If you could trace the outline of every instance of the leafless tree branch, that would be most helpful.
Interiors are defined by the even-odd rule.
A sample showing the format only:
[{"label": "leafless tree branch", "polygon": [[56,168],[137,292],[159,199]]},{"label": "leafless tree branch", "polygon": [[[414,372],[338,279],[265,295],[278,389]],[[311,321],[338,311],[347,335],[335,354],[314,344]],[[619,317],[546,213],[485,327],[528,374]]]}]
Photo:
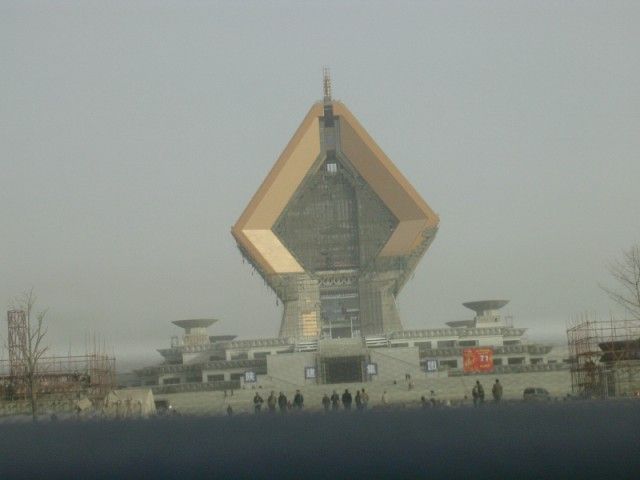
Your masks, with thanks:
[{"label": "leafless tree branch", "polygon": [[629,315],[634,319],[640,319],[640,244],[632,246],[629,250],[624,251],[621,258],[613,262],[609,266],[609,272],[617,284],[616,288],[612,288],[605,286],[600,286],[609,296],[612,300],[622,306]]},{"label": "leafless tree branch", "polygon": [[15,302],[16,306],[25,312],[26,322],[26,336],[25,341],[18,344],[18,348],[20,352],[23,364],[24,374],[24,378],[29,396],[33,420],[37,421],[37,390],[39,378],[38,373],[40,360],[48,350],[48,346],[44,345],[43,342],[47,333],[47,329],[44,323],[47,312],[46,309],[36,314],[34,319],[34,311],[37,298],[34,293],[33,287],[18,297]]}]

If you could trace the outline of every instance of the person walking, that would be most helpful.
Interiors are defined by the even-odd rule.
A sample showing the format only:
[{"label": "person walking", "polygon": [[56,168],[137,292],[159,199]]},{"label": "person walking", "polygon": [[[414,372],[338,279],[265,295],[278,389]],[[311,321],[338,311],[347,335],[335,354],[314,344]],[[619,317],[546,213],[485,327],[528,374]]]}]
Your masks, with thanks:
[{"label": "person walking", "polygon": [[322,398],[322,405],[325,412],[326,413],[328,412],[331,404],[331,400],[329,396],[328,396],[326,392]]},{"label": "person walking", "polygon": [[340,397],[336,390],[334,390],[330,398],[332,411],[336,411],[339,410],[340,398]]},{"label": "person walking", "polygon": [[381,398],[381,402],[384,407],[387,407],[389,404],[389,398],[386,390],[384,390],[384,391]]},{"label": "person walking", "polygon": [[359,411],[363,410],[362,409],[362,400],[360,390],[357,390],[356,392],[355,399],[356,409]]},{"label": "person walking", "polygon": [[502,398],[503,392],[503,388],[499,381],[499,379],[496,379],[494,384],[492,388],[492,394],[494,401],[496,404],[500,403]]},{"label": "person walking", "polygon": [[361,396],[362,406],[363,410],[366,410],[368,406],[369,399],[369,395],[366,393],[364,387],[362,390]]},{"label": "person walking", "polygon": [[271,391],[269,396],[267,399],[267,405],[269,413],[275,413],[277,404],[277,398],[274,391]]},{"label": "person walking", "polygon": [[479,398],[478,383],[480,382],[476,382],[476,385],[473,386],[472,391],[472,395],[473,403],[474,407],[477,407],[479,403]]},{"label": "person walking", "polygon": [[480,380],[476,380],[476,388],[477,392],[478,400],[477,404],[480,405],[484,404],[484,388],[480,382]]},{"label": "person walking", "polygon": [[254,412],[255,414],[259,414],[261,412],[261,408],[264,401],[257,391],[256,393],[253,400],[254,406]]},{"label": "person walking", "polygon": [[279,409],[282,414],[286,413],[287,407],[287,398],[282,391],[279,393],[278,400],[278,405]]},{"label": "person walking", "polygon": [[348,389],[345,389],[345,390],[342,396],[342,402],[344,410],[349,411],[351,410],[352,398],[352,396]]},{"label": "person walking", "polygon": [[300,391],[301,390],[296,390],[296,393],[294,397],[293,405],[296,409],[300,410],[303,408],[304,398]]}]

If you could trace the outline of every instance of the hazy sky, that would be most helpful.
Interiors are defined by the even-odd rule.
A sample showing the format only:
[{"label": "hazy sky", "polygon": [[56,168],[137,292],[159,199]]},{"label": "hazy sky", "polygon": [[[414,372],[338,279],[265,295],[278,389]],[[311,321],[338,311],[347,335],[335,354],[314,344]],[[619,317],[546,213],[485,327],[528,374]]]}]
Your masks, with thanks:
[{"label": "hazy sky", "polygon": [[214,331],[249,337],[276,336],[281,314],[274,295],[242,260],[229,231],[314,101],[320,100],[322,65],[331,66],[335,96],[345,103],[441,218],[439,233],[398,300],[406,328],[438,327],[445,321],[472,317],[460,302],[488,298],[507,298],[516,324],[530,328],[530,338],[560,337],[570,316],[589,310],[606,318],[615,308],[597,285],[607,280],[607,263],[640,239],[640,2],[631,2],[308,2],[175,2],[0,2],[0,300],[2,304],[32,285],[49,313],[49,341],[60,351],[84,349],[84,338],[94,333],[107,341],[121,360],[143,357],[160,360],[155,351],[179,330],[168,322],[182,318],[210,316],[221,318]]}]

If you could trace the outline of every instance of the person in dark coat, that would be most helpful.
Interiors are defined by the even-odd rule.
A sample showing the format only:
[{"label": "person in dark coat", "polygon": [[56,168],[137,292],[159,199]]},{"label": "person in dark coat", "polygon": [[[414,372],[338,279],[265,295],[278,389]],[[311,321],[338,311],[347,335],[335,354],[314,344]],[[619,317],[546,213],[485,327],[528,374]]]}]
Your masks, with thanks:
[{"label": "person in dark coat", "polygon": [[474,406],[478,406],[483,404],[484,403],[485,395],[483,386],[480,383],[478,379],[475,386],[473,387],[472,394]]},{"label": "person in dark coat", "polygon": [[262,398],[257,391],[256,393],[253,400],[254,406],[254,410],[255,414],[259,414],[261,412],[261,408],[263,403],[263,399]]},{"label": "person in dark coat", "polygon": [[336,412],[339,408],[340,401],[340,397],[336,390],[334,390],[333,393],[330,398],[331,404],[331,409]]},{"label": "person in dark coat", "polygon": [[328,412],[330,407],[331,403],[330,397],[325,393],[323,397],[322,398],[322,402],[323,408],[325,412]]},{"label": "person in dark coat", "polygon": [[281,413],[286,413],[287,407],[287,398],[282,391],[279,395],[278,398],[278,406],[280,410]]},{"label": "person in dark coat", "polygon": [[358,389],[355,398],[356,409],[359,410],[363,409],[362,408],[362,401],[361,394],[359,390]]},{"label": "person in dark coat", "polygon": [[499,379],[496,379],[494,384],[492,388],[492,392],[493,398],[495,403],[500,403],[503,393],[503,388],[499,381]]},{"label": "person in dark coat", "polygon": [[351,410],[352,398],[352,396],[348,389],[345,389],[345,390],[342,396],[342,400],[343,408],[346,410]]},{"label": "person in dark coat", "polygon": [[296,393],[294,397],[293,406],[297,409],[302,409],[303,407],[304,400],[303,396],[300,391],[301,390],[296,390]]},{"label": "person in dark coat", "polygon": [[275,413],[277,405],[277,398],[274,391],[271,391],[271,392],[267,400],[267,404],[269,412],[270,413]]}]

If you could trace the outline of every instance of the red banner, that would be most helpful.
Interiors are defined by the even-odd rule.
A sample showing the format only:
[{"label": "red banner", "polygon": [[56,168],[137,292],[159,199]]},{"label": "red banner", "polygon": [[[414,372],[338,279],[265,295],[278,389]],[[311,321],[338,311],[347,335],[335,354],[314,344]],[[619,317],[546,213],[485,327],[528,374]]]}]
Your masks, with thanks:
[{"label": "red banner", "polygon": [[490,348],[469,348],[463,350],[463,372],[489,372],[493,371],[493,350]]}]

